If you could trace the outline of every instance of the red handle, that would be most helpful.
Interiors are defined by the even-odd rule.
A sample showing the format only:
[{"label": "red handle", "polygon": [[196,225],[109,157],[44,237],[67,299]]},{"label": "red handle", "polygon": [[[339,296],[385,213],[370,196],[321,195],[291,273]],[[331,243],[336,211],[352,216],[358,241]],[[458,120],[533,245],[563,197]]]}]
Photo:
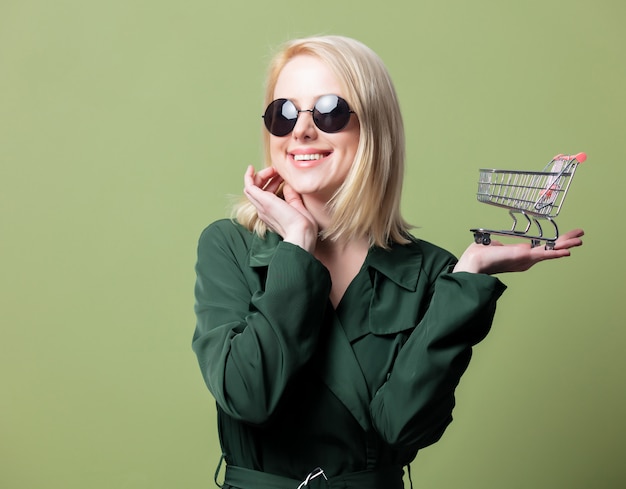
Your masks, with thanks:
[{"label": "red handle", "polygon": [[586,153],[582,152],[572,156],[570,155],[559,154],[554,157],[553,160],[559,159],[560,158],[568,160],[575,159],[580,163],[582,163],[586,161],[587,157]]}]

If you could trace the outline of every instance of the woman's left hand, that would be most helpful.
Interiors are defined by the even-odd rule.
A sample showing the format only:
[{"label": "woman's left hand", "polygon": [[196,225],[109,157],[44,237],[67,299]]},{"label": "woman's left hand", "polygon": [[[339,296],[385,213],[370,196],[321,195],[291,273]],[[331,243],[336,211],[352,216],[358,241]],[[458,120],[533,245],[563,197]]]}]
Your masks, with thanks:
[{"label": "woman's left hand", "polygon": [[492,274],[508,272],[518,272],[527,270],[538,262],[570,256],[570,249],[582,245],[582,237],[585,232],[581,229],[575,229],[563,234],[557,239],[553,250],[546,250],[544,246],[531,247],[530,243],[525,243],[505,245],[494,240],[489,246],[474,243],[467,248],[454,268],[454,272],[462,271],[476,273]]},{"label": "woman's left hand", "polygon": [[[249,166],[244,176],[244,193],[249,200],[256,209],[259,217],[267,226],[282,237],[285,242],[289,242],[301,247],[312,254],[316,246],[319,228],[317,223],[304,204],[300,195],[296,192],[283,180],[274,167],[268,167],[256,173],[253,167]],[[283,198],[277,197],[276,192],[281,184],[283,184]]]}]

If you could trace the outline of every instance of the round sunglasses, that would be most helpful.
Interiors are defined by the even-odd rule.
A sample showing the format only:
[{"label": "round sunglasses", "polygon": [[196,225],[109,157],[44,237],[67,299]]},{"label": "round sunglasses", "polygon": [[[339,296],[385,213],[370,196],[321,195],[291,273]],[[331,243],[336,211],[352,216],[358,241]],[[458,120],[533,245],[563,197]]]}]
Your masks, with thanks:
[{"label": "round sunglasses", "polygon": [[264,122],[267,129],[272,135],[282,137],[287,135],[292,132],[296,124],[299,114],[303,112],[311,112],[313,121],[317,128],[326,133],[335,133],[341,131],[348,123],[350,119],[350,115],[354,113],[344,99],[336,95],[330,94],[321,96],[316,102],[313,109],[299,110],[292,101],[283,98],[272,101],[268,106],[263,116]]}]

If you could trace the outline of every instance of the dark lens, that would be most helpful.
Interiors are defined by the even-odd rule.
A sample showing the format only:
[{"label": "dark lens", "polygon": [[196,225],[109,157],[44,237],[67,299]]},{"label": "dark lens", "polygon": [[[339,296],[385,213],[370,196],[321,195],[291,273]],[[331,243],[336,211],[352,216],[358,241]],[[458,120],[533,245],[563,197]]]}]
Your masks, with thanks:
[{"label": "dark lens", "polygon": [[314,121],[318,128],[327,133],[334,133],[343,129],[348,123],[350,119],[350,108],[345,100],[335,95],[324,95],[316,102],[313,114]]},{"label": "dark lens", "polygon": [[298,110],[292,102],[286,99],[277,99],[270,103],[267,108],[263,117],[266,128],[272,134],[279,137],[285,136],[291,132],[295,126],[298,115]]}]

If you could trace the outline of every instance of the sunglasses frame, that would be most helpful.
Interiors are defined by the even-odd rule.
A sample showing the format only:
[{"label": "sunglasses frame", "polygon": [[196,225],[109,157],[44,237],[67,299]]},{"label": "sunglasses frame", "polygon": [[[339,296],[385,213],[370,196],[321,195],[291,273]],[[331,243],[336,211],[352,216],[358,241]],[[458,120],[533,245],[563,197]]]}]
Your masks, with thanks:
[{"label": "sunglasses frame", "polygon": [[[314,123],[317,128],[323,132],[331,134],[339,132],[345,128],[350,121],[350,114],[356,113],[350,107],[346,100],[334,94],[327,94],[319,97],[311,109],[298,109],[293,101],[283,98],[273,100],[267,107],[264,114],[261,116],[264,120],[265,126],[269,133],[280,138],[289,135],[295,127],[301,112],[310,112]],[[320,119],[326,117],[330,117],[336,120],[338,116],[333,117],[332,112],[341,107],[347,109],[345,123],[341,124],[338,128],[328,128],[322,127],[323,123]],[[331,111],[324,113],[319,111],[318,104],[329,97],[335,97],[335,103]],[[283,117],[285,124],[289,123],[290,127],[288,131],[276,131],[273,116]],[[292,105],[295,118],[287,118],[282,114],[284,106],[288,103]],[[282,102],[277,109],[272,110],[276,104]],[[345,116],[342,112],[341,116]]]}]

